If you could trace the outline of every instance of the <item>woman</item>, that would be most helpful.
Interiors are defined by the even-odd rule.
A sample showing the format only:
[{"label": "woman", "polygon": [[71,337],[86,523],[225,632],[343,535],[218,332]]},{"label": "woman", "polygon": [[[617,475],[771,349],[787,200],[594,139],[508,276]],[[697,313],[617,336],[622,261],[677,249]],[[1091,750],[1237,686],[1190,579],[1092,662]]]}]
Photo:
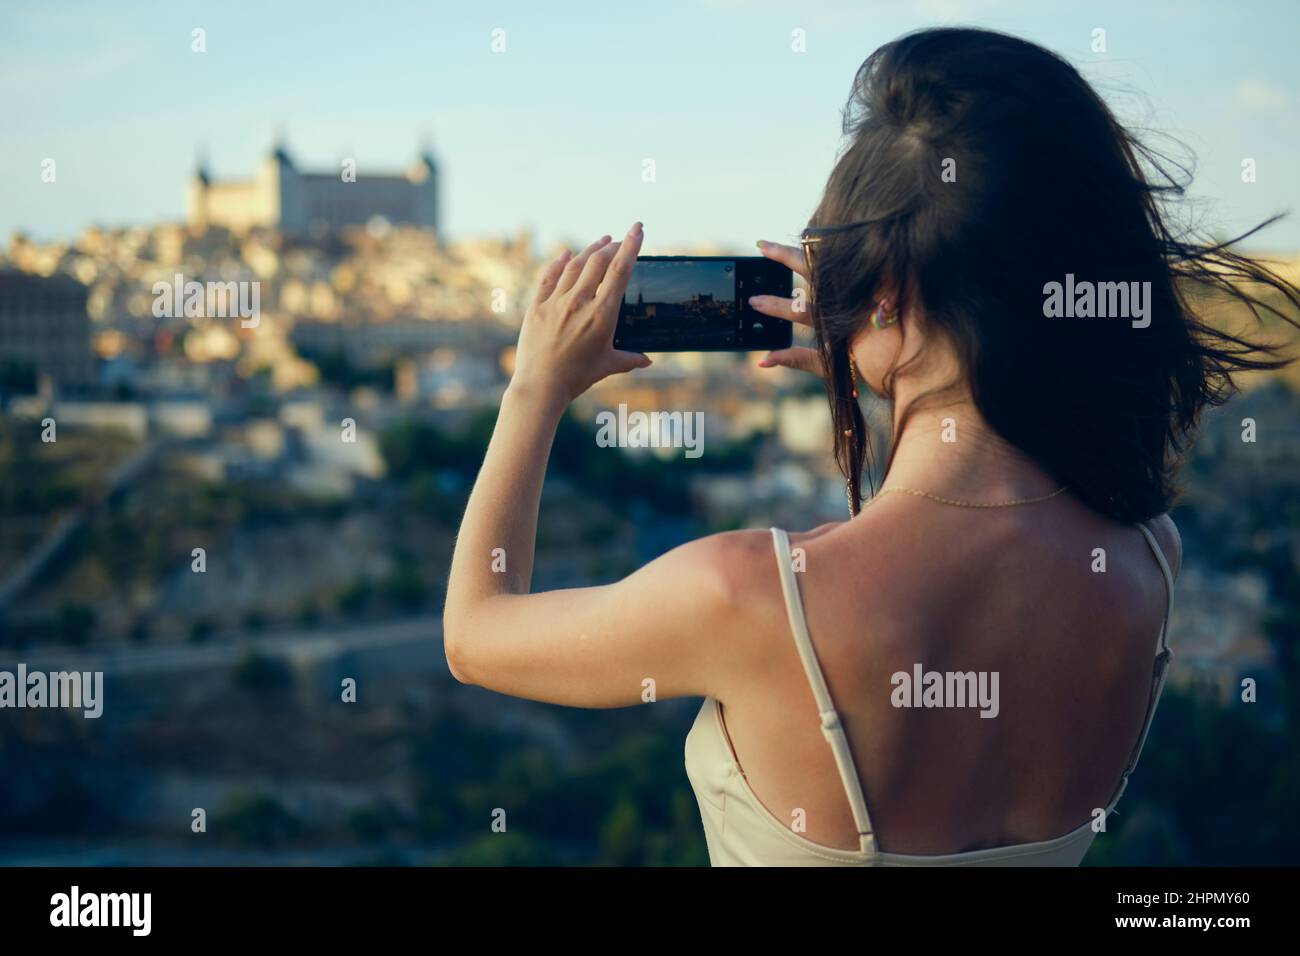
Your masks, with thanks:
[{"label": "woman", "polygon": [[[987,31],[947,29],[914,33],[877,50],[858,72],[846,114],[848,141],[800,247],[759,245],[808,279],[813,305],[758,296],[758,311],[813,325],[817,348],[775,352],[762,361],[824,375],[835,425],[835,454],[847,478],[850,520],[801,533],[738,531],[691,541],[611,586],[529,593],[539,494],[553,433],[567,404],[601,378],[649,365],[647,357],[611,349],[616,316],[643,234],[638,222],[619,243],[607,237],[548,266],[522,326],[515,372],[456,543],[444,616],[446,655],[455,677],[510,695],[580,707],[639,704],[652,680],[655,698],[706,697],[685,750],[713,864],[1078,864],[1118,800],[1145,740],[1171,656],[1165,632],[1181,543],[1169,516],[1175,467],[1203,408],[1232,394],[1231,372],[1284,364],[1274,353],[1203,325],[1183,297],[1192,281],[1261,307],[1234,279],[1265,283],[1297,305],[1297,289],[1222,246],[1197,245],[1172,235],[1161,212],[1162,194],[1179,191],[1155,157],[1130,138],[1072,66],[1036,45]],[[857,396],[861,385],[892,403],[892,441],[880,491],[859,508],[867,435]]]}]

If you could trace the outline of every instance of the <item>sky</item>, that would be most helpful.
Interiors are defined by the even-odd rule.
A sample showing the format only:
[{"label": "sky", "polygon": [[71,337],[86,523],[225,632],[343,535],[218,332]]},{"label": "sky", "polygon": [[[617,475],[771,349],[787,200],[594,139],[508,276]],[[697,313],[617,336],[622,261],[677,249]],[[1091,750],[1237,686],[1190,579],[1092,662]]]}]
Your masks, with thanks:
[{"label": "sky", "polygon": [[[646,222],[645,254],[752,250],[756,238],[791,241],[815,207],[840,144],[840,113],[858,65],[877,46],[912,29],[945,24],[976,25],[1010,32],[1052,48],[1080,68],[1125,121],[1172,136],[1196,156],[1195,217],[1217,235],[1244,230],[1276,212],[1293,212],[1248,247],[1281,252],[1300,250],[1300,2],[1221,3],[1174,0],[1079,2],[972,0],[715,0],[583,3],[401,2],[48,2],[0,0],[0,243],[19,230],[39,239],[70,238],[90,224],[114,226],[183,219],[185,188],[202,149],[215,179],[248,178],[280,129],[299,169],[338,170],[341,157],[355,157],[359,174],[402,170],[429,141],[442,171],[443,230],[451,239],[532,232],[540,249],[622,233],[636,219]],[[1257,182],[1241,182],[1241,161],[1255,159]],[[191,51],[193,29],[206,30],[206,53]],[[55,159],[56,182],[41,182],[42,161]],[[1091,49],[1096,28],[1105,29],[1106,53]],[[803,30],[805,52],[792,50],[794,30]],[[645,181],[646,160],[653,160],[654,182]]]}]

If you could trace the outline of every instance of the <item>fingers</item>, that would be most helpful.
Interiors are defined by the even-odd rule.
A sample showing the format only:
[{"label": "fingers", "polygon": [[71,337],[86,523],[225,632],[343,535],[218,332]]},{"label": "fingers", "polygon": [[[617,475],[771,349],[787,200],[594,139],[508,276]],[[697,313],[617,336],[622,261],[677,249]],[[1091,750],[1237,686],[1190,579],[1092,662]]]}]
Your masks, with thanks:
[{"label": "fingers", "polygon": [[560,294],[567,293],[576,283],[591,255],[611,241],[610,235],[606,235],[592,243],[576,256],[571,259],[564,268],[556,287],[556,291]]},{"label": "fingers", "polygon": [[606,375],[618,374],[640,368],[645,368],[652,364],[652,360],[642,353],[617,350],[611,350],[606,360]]},{"label": "fingers", "polygon": [[572,251],[566,249],[561,255],[546,266],[541,273],[538,288],[533,301],[535,305],[545,302],[555,290],[563,269],[572,255]]},{"label": "fingers", "polygon": [[784,349],[772,351],[758,363],[761,368],[784,367],[815,374],[819,377],[824,377],[824,371],[820,354],[815,350],[804,347],[793,347]]},{"label": "fingers", "polygon": [[642,223],[638,221],[632,227],[625,238],[620,242],[606,269],[603,270],[597,294],[602,306],[620,304],[626,291],[644,236]]},{"label": "fingers", "polygon": [[811,327],[813,323],[806,294],[795,299],[766,295],[757,295],[749,297],[748,302],[753,309],[762,314]]},{"label": "fingers", "polygon": [[610,242],[591,254],[571,291],[571,296],[583,301],[595,297],[611,263],[620,250],[621,242]]},{"label": "fingers", "polygon": [[792,246],[760,240],[757,245],[763,256],[785,265],[806,280],[809,278],[806,260],[802,247]]}]

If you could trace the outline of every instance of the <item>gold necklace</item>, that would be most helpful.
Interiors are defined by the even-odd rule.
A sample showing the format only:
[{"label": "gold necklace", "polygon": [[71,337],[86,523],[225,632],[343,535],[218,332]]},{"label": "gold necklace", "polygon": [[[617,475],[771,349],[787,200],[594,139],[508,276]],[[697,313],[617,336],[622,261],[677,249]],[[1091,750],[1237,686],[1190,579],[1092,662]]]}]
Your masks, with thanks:
[{"label": "gold necklace", "polygon": [[[870,498],[862,508],[869,507],[880,498],[891,493],[901,493],[929,499],[937,502],[954,506],[970,508],[1000,508],[1035,503],[1051,499],[1067,491],[1067,486],[1063,486],[1052,492],[1044,495],[1007,501],[986,503],[961,501],[932,494],[922,490],[901,486],[894,486],[889,488],[883,488]],[[850,506],[850,513],[852,518],[852,510]]]}]

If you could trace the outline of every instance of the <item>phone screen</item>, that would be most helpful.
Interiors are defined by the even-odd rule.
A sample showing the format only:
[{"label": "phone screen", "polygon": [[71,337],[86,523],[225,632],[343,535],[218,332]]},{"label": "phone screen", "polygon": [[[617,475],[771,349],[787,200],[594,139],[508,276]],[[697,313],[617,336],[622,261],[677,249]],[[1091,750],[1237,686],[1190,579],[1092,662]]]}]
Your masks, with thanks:
[{"label": "phone screen", "polygon": [[689,342],[698,348],[729,348],[735,344],[737,335],[736,290],[736,266],[732,260],[694,260],[690,261],[638,261],[622,303],[622,330],[629,341],[635,341],[639,350],[658,350],[676,347],[678,343]]},{"label": "phone screen", "polygon": [[639,257],[622,301],[614,341],[615,348],[637,351],[745,351],[788,347],[791,342],[790,322],[761,315],[748,304],[749,297],[758,293],[790,298],[794,276],[787,267],[762,257]]}]

